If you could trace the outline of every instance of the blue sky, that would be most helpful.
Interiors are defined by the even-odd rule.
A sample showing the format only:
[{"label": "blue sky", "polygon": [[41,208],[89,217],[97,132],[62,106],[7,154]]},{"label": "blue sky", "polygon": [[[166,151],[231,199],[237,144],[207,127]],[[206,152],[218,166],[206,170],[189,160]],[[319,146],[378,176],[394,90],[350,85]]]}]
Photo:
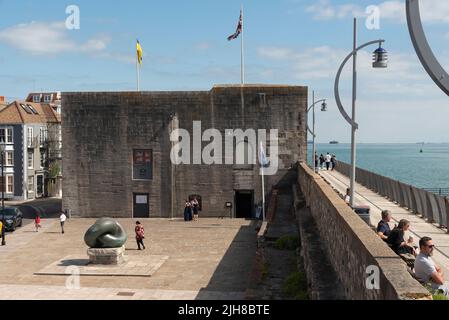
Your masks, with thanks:
[{"label": "blue sky", "polygon": [[[352,48],[352,16],[359,16],[359,43],[385,37],[390,57],[390,67],[386,70],[370,69],[370,56],[375,46],[360,54],[359,63],[359,89],[357,115],[360,126],[358,140],[362,142],[449,142],[449,99],[433,83],[424,71],[412,47],[405,20],[404,1],[304,0],[239,0],[215,1],[209,0],[127,1],[85,0],[65,1],[24,1],[0,0],[0,94],[12,99],[23,99],[30,91],[93,91],[136,90],[135,39],[140,39],[144,50],[141,86],[143,90],[208,90],[215,84],[240,82],[240,40],[229,42],[225,39],[235,31],[241,3],[245,10],[245,37],[246,79],[248,83],[263,83],[305,85],[316,92],[317,98],[329,98],[329,112],[317,114],[317,133],[319,142],[327,142],[334,139],[344,142],[350,140],[350,129],[337,110],[333,94],[333,83],[338,66]],[[449,1],[425,0],[421,8],[427,37],[438,59],[449,71]],[[378,5],[381,9],[381,30],[368,30],[365,26],[364,10],[369,5]],[[64,25],[67,16],[66,7],[73,4],[80,8],[80,30],[67,31]],[[349,64],[340,86],[343,102],[349,114],[351,91]]]}]

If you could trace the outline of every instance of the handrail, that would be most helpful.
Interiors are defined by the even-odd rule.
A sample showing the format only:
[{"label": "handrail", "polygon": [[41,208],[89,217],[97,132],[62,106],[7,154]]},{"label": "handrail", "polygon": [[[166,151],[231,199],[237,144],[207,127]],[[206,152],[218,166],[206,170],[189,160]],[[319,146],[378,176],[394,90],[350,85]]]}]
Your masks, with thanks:
[{"label": "handrail", "polygon": [[[416,214],[426,218],[429,223],[436,223],[443,227],[448,227],[449,215],[448,195],[446,196],[440,192],[439,195],[436,191],[441,191],[446,190],[442,188],[421,189],[390,178],[385,176],[380,175],[361,168],[356,168],[356,180],[357,182],[387,198],[403,207],[408,209]],[[339,162],[335,169],[344,175],[349,176],[351,166],[343,162]],[[449,193],[449,188],[446,189]]]}]

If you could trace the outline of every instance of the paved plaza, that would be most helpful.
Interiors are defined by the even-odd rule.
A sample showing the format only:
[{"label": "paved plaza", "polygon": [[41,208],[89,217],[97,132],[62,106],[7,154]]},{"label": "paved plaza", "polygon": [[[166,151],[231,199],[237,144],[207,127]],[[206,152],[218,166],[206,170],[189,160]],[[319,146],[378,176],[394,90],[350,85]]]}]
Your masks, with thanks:
[{"label": "paved plaza", "polygon": [[76,262],[83,258],[87,259],[87,247],[83,242],[84,232],[96,221],[92,219],[76,219],[68,221],[65,228],[66,234],[61,234],[58,221],[51,219],[42,221],[42,228],[39,233],[34,232],[34,226],[29,224],[7,236],[7,246],[0,248],[0,291],[3,299],[147,299],[155,300],[232,299],[244,299],[256,251],[256,224],[252,221],[211,218],[189,223],[179,220],[154,219],[140,220],[145,225],[147,250],[138,251],[134,238],[134,219],[118,219],[119,223],[128,231],[129,238],[126,244],[126,253],[134,268],[142,267],[146,263],[151,265],[151,274],[111,276],[83,275],[77,278],[68,271],[66,276],[61,274],[65,266],[57,262],[70,260],[69,257],[75,257]]}]

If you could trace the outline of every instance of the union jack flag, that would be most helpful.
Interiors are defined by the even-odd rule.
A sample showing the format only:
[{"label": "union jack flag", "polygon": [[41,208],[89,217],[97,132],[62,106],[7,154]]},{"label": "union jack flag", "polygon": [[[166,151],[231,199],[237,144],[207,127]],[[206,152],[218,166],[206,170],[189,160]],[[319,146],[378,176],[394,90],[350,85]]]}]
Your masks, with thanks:
[{"label": "union jack flag", "polygon": [[235,33],[227,38],[229,42],[230,41],[233,40],[237,38],[239,38],[238,37],[242,31],[243,27],[243,14],[241,10],[240,12],[240,16],[237,28]]}]

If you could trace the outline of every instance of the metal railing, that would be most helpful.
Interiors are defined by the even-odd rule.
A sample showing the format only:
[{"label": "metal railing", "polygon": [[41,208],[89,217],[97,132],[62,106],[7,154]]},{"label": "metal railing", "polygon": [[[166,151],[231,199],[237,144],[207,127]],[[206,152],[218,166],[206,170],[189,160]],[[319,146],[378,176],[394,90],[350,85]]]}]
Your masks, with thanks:
[{"label": "metal railing", "polygon": [[[424,190],[378,174],[362,169],[356,168],[356,182],[359,183],[383,196],[418,215],[420,215],[430,223],[436,223],[443,227],[447,227],[449,219],[449,204],[448,197],[439,194],[435,192]],[[338,162],[336,169],[339,172],[349,177],[351,166],[343,162]],[[434,190],[439,192],[439,188]]]},{"label": "metal railing", "polygon": [[423,190],[436,194],[440,196],[447,197],[449,197],[449,188],[424,188]]}]

